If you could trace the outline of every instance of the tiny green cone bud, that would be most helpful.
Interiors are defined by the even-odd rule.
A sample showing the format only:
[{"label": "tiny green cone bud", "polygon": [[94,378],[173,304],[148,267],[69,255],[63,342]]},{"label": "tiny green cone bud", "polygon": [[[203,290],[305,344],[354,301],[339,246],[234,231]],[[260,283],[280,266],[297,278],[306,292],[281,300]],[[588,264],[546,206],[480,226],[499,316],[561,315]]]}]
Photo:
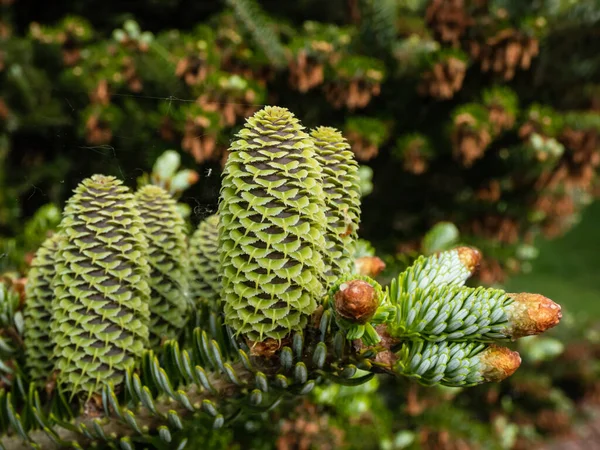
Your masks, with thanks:
[{"label": "tiny green cone bud", "polygon": [[360,279],[355,279],[341,284],[338,291],[334,295],[334,305],[335,311],[341,318],[354,323],[363,324],[368,322],[374,315],[380,303],[377,293],[374,287],[367,282]]},{"label": "tiny green cone bud", "polygon": [[560,321],[562,317],[561,306],[541,294],[519,293],[517,294],[506,294],[514,300],[506,309],[507,315],[509,319],[508,334],[514,339],[521,337],[540,334],[557,325]]},{"label": "tiny green cone bud", "polygon": [[176,338],[186,323],[186,314],[188,307],[188,265],[185,224],[177,209],[175,200],[162,187],[151,185],[146,185],[139,190],[135,196],[138,209],[145,226],[145,235],[148,245],[147,257],[151,268],[150,284],[151,294],[149,307],[150,311],[150,345],[157,348],[163,340]]},{"label": "tiny green cone bud", "polygon": [[215,310],[219,299],[221,290],[220,267],[218,247],[218,236],[219,216],[214,214],[202,221],[190,239],[190,264],[191,268],[190,277],[191,298],[198,307],[205,303],[211,308]]},{"label": "tiny green cone bud", "polygon": [[174,193],[178,193],[182,192],[186,190],[193,185],[199,180],[199,175],[195,170],[186,169],[179,172],[171,178],[170,188],[170,192]]},{"label": "tiny green cone bud", "polygon": [[521,363],[521,358],[518,352],[509,349],[504,347],[491,345],[478,355],[480,366],[480,371],[485,382],[499,382],[511,376],[519,367]]},{"label": "tiny green cone bud", "polygon": [[315,144],[316,151],[315,157],[322,169],[323,190],[325,198],[326,230],[325,234],[326,246],[323,255],[326,267],[325,276],[329,283],[334,283],[337,278],[352,270],[352,258],[360,217],[360,197],[358,165],[348,143],[340,131],[331,127],[316,127],[310,134]]},{"label": "tiny green cone bud", "polygon": [[167,150],[157,159],[153,167],[153,173],[157,176],[159,180],[164,181],[169,179],[174,176],[174,175],[181,163],[180,156],[178,152],[174,150]]},{"label": "tiny green cone bud", "polygon": [[467,268],[471,274],[475,273],[478,269],[482,258],[481,252],[475,248],[463,246],[455,249],[458,253],[458,258],[463,265]]}]

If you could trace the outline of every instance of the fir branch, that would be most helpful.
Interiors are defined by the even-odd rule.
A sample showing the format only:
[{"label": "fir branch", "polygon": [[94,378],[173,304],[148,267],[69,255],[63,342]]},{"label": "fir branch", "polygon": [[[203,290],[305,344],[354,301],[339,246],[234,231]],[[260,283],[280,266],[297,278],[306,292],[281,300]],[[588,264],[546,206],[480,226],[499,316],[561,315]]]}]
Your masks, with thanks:
[{"label": "fir branch", "polygon": [[[135,412],[135,419],[139,427],[143,429],[156,430],[159,426],[164,424],[165,420],[161,420],[159,415],[166,417],[173,410],[180,418],[187,418],[195,413],[169,398],[164,398],[154,402],[158,415],[153,413],[147,408],[143,406],[138,407]],[[208,380],[215,389],[215,394],[205,391],[199,391],[195,385],[184,392],[192,405],[199,404],[206,400],[216,401],[220,398],[231,398],[240,393],[241,388],[216,373],[208,374]],[[120,438],[134,436],[137,432],[117,416],[113,415],[102,420],[101,427],[105,435]],[[71,443],[75,448],[75,443],[82,447],[90,444],[91,440],[82,433],[56,425],[51,429],[61,441]],[[35,430],[28,433],[30,440],[45,450],[50,450],[66,448],[42,430]],[[31,444],[26,442],[21,437],[16,436],[4,436],[0,438],[0,445],[7,449],[20,450],[31,450]],[[76,427],[83,427],[93,430],[99,418],[97,415],[83,413],[71,423]],[[245,369],[239,362],[234,368],[240,380],[246,384],[254,375]]]},{"label": "fir branch", "polygon": [[250,34],[256,43],[275,67],[280,68],[286,64],[285,50],[274,30],[272,25],[268,20],[264,12],[254,0],[226,0],[227,4],[232,8],[237,18]]},{"label": "fir branch", "polygon": [[397,0],[360,0],[361,17],[360,32],[360,42],[364,47],[377,52],[382,55],[387,55],[390,51],[397,35],[396,25],[397,11]]}]

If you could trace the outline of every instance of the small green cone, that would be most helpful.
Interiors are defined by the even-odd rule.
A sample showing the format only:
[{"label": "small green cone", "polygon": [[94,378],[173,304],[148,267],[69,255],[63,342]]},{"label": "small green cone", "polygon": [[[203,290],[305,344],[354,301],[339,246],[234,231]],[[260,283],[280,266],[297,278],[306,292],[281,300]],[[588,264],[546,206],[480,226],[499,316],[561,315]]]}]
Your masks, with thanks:
[{"label": "small green cone", "polygon": [[53,280],[54,295],[51,334],[54,343],[58,385],[73,395],[82,394],[91,395],[98,392],[102,383],[111,383],[117,388],[124,380],[125,370],[132,368],[148,343],[149,303],[150,289],[148,283],[150,272],[147,260],[148,245],[144,236],[145,230],[132,193],[114,177],[95,175],[79,184],[66,206],[60,232],[65,236],[60,245],[56,261],[56,275]]},{"label": "small green cone", "polygon": [[46,381],[52,372],[54,365],[52,356],[53,352],[53,345],[50,339],[50,325],[52,313],[52,304],[53,292],[51,286],[52,280],[55,274],[55,262],[61,234],[55,233],[44,241],[33,259],[26,284],[26,299],[24,311],[24,337],[26,361],[26,366],[32,381],[42,383]]},{"label": "small green cone", "polygon": [[318,127],[310,132],[316,147],[316,158],[322,169],[323,187],[325,198],[327,223],[325,236],[327,249],[323,252],[326,266],[325,275],[329,284],[333,283],[345,273],[351,272],[353,267],[354,242],[357,238],[357,232],[360,219],[360,193],[358,169],[358,165],[348,143],[340,131],[330,127]]},{"label": "small green cone", "polygon": [[156,348],[163,340],[176,338],[183,328],[187,320],[188,301],[188,276],[187,269],[188,265],[185,224],[181,216],[178,212],[176,202],[163,188],[153,185],[146,185],[137,192],[135,197],[139,212],[144,223],[146,232],[145,236],[148,244],[148,261],[151,269],[150,286],[151,290],[150,303],[150,323],[149,327],[151,347]]},{"label": "small green cone", "polygon": [[220,267],[218,247],[218,236],[219,216],[214,214],[202,221],[190,239],[190,255],[191,277],[190,282],[191,296],[194,303],[199,306],[205,303],[213,310],[216,310],[221,290]]}]

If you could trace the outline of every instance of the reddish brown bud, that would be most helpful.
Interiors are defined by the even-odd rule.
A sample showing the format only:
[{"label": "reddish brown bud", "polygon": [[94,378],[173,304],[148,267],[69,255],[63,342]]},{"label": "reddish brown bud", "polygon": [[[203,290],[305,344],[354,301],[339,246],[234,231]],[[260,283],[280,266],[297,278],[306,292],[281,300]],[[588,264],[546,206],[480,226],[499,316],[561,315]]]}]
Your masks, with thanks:
[{"label": "reddish brown bud", "polygon": [[515,300],[507,309],[510,323],[511,333],[510,333],[513,338],[540,334],[549,329],[557,325],[562,317],[561,306],[540,294],[519,293],[517,294],[507,294]]},{"label": "reddish brown bud", "polygon": [[279,349],[286,345],[291,344],[291,340],[289,337],[285,337],[281,340],[275,340],[277,339],[268,338],[263,341],[254,341],[247,339],[246,342],[250,350],[250,356],[257,356],[267,358],[269,358],[276,354]]},{"label": "reddish brown bud", "polygon": [[375,277],[381,273],[385,269],[386,265],[379,257],[373,256],[366,256],[355,259],[355,264],[357,271],[360,275],[365,275],[371,277]]},{"label": "reddish brown bud", "polygon": [[482,258],[481,252],[475,248],[463,246],[456,248],[458,255],[459,259],[464,266],[473,274],[478,268]]},{"label": "reddish brown bud", "polygon": [[521,358],[518,352],[512,351],[507,348],[494,345],[491,345],[479,355],[479,359],[482,365],[481,370],[483,378],[487,382],[499,382],[511,376],[519,367],[521,363]]},{"label": "reddish brown bud", "polygon": [[334,305],[336,313],[342,318],[358,324],[363,324],[369,321],[375,313],[379,305],[379,300],[375,289],[372,285],[365,281],[357,279],[346,282],[341,284],[339,289],[334,296]]}]

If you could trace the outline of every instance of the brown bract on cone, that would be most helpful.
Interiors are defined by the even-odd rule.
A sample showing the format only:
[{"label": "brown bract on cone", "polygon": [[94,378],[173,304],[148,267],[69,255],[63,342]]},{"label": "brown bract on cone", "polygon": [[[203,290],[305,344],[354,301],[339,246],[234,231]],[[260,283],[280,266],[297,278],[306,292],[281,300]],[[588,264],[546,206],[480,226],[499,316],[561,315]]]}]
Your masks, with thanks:
[{"label": "brown bract on cone", "polygon": [[203,116],[199,116],[192,118],[188,118],[185,124],[184,130],[184,134],[181,145],[182,149],[189,153],[193,156],[196,163],[200,164],[203,162],[214,158],[216,143],[216,136],[212,133],[207,133],[206,129],[209,127],[210,123],[209,119]]},{"label": "brown bract on cone", "polygon": [[66,33],[62,33],[60,38],[62,43],[62,51],[63,63],[67,66],[73,66],[78,63],[81,58],[81,52],[73,33],[68,30]]},{"label": "brown bract on cone", "polygon": [[109,86],[107,80],[103,79],[98,82],[98,83],[89,95],[90,101],[92,103],[103,105],[108,105],[110,102],[110,93]]},{"label": "brown bract on cone", "polygon": [[121,72],[120,74],[122,78],[132,92],[139,92],[143,89],[143,85],[141,79],[138,74],[136,69],[135,64],[133,59],[129,57],[125,57],[122,61]]},{"label": "brown bract on cone", "polygon": [[316,57],[307,54],[306,50],[302,50],[289,62],[289,84],[295,89],[303,93],[323,83],[324,77],[324,65],[318,61]]},{"label": "brown bract on cone", "polygon": [[251,89],[246,89],[241,96],[232,97],[223,92],[211,92],[203,94],[198,97],[197,102],[206,112],[218,112],[221,116],[221,125],[228,127],[235,125],[238,119],[250,116],[257,110],[258,106],[253,104],[256,99],[256,92]]},{"label": "brown bract on cone", "polygon": [[515,339],[526,336],[541,334],[547,330],[557,325],[562,317],[561,306],[544,296],[539,294],[521,293],[517,294],[507,294],[515,300],[507,309],[510,324],[510,335]]},{"label": "brown bract on cone", "polygon": [[489,180],[480,188],[475,191],[475,199],[488,203],[496,203],[501,197],[502,192],[499,180]]},{"label": "brown bract on cone", "polygon": [[423,427],[419,432],[419,442],[421,450],[474,450],[473,444],[466,439],[452,435],[449,430],[441,429],[437,430],[427,427]]},{"label": "brown bract on cone", "polygon": [[479,355],[479,359],[481,366],[481,372],[485,381],[488,382],[499,382],[511,376],[519,367],[521,363],[521,357],[518,353],[507,348],[494,345],[491,345]]},{"label": "brown bract on cone", "polygon": [[481,71],[486,72],[491,71],[502,76],[507,81],[513,78],[517,69],[522,69],[526,70],[530,67],[532,59],[539,54],[539,43],[536,38],[530,37],[517,30],[510,28],[501,31],[486,40],[483,44],[476,40],[470,41],[469,45],[471,56],[480,61]]},{"label": "brown bract on cone", "polygon": [[183,58],[178,61],[175,71],[177,77],[184,80],[187,85],[195,85],[205,80],[208,73],[206,62],[203,58],[193,55],[195,56],[188,56]]},{"label": "brown bract on cone", "polygon": [[600,133],[594,129],[584,130],[575,130],[571,128],[566,128],[559,137],[559,141],[569,150],[564,154],[563,163],[566,167],[565,174],[565,182],[569,186],[587,189],[591,187],[597,169],[600,164]]},{"label": "brown bract on cone", "polygon": [[108,122],[99,118],[96,114],[92,114],[88,119],[86,123],[85,130],[86,141],[93,145],[100,145],[109,143],[112,139],[112,131],[109,126]]},{"label": "brown bract on cone", "polygon": [[372,285],[365,281],[357,279],[346,282],[340,285],[339,289],[334,295],[334,310],[340,317],[354,323],[363,324],[369,321],[375,313],[379,305],[379,301],[376,291]]},{"label": "brown bract on cone", "polygon": [[544,235],[549,238],[557,237],[563,234],[570,227],[570,220],[576,211],[576,206],[574,200],[570,195],[566,194],[557,195],[547,194],[539,197],[533,207],[535,211],[543,214],[544,218],[541,224]]},{"label": "brown bract on cone", "polygon": [[462,162],[465,167],[470,167],[474,162],[482,157],[485,151],[493,139],[486,128],[473,129],[476,122],[475,118],[467,113],[463,113],[456,116],[454,120],[454,125],[451,138],[453,149],[453,154],[456,159]]},{"label": "brown bract on cone", "polygon": [[358,79],[342,80],[326,84],[324,87],[325,96],[327,100],[334,108],[339,109],[345,107],[352,111],[358,108],[363,108],[368,105],[372,97],[380,95],[380,84],[376,82],[366,80],[358,77]]},{"label": "brown bract on cone", "polygon": [[490,123],[492,127],[492,132],[496,135],[500,134],[502,131],[511,129],[514,125],[515,119],[514,115],[508,113],[504,108],[499,105],[492,105],[488,107],[488,118]]},{"label": "brown bract on cone", "polygon": [[373,278],[377,276],[385,269],[386,265],[379,257],[375,256],[366,256],[355,259],[355,263],[356,271],[361,275],[365,275]]},{"label": "brown bract on cone", "polygon": [[404,152],[403,159],[403,167],[405,171],[418,175],[425,173],[429,167],[429,162],[427,158],[422,154],[419,148],[410,147]]},{"label": "brown bract on cone", "polygon": [[352,130],[346,131],[346,137],[351,146],[351,148],[356,157],[360,161],[367,161],[377,156],[379,151],[379,147],[375,143],[371,142],[358,132]]},{"label": "brown bract on cone", "polygon": [[425,15],[426,24],[434,31],[436,39],[446,43],[450,43],[456,47],[459,45],[460,38],[464,35],[467,29],[473,24],[473,20],[469,15],[465,8],[464,0],[432,0],[427,8]]},{"label": "brown bract on cone", "polygon": [[458,58],[451,57],[446,60],[435,64],[432,69],[422,74],[421,81],[418,87],[418,94],[425,96],[430,96],[437,99],[444,100],[452,98],[457,91],[461,90],[466,72],[466,63]]}]

